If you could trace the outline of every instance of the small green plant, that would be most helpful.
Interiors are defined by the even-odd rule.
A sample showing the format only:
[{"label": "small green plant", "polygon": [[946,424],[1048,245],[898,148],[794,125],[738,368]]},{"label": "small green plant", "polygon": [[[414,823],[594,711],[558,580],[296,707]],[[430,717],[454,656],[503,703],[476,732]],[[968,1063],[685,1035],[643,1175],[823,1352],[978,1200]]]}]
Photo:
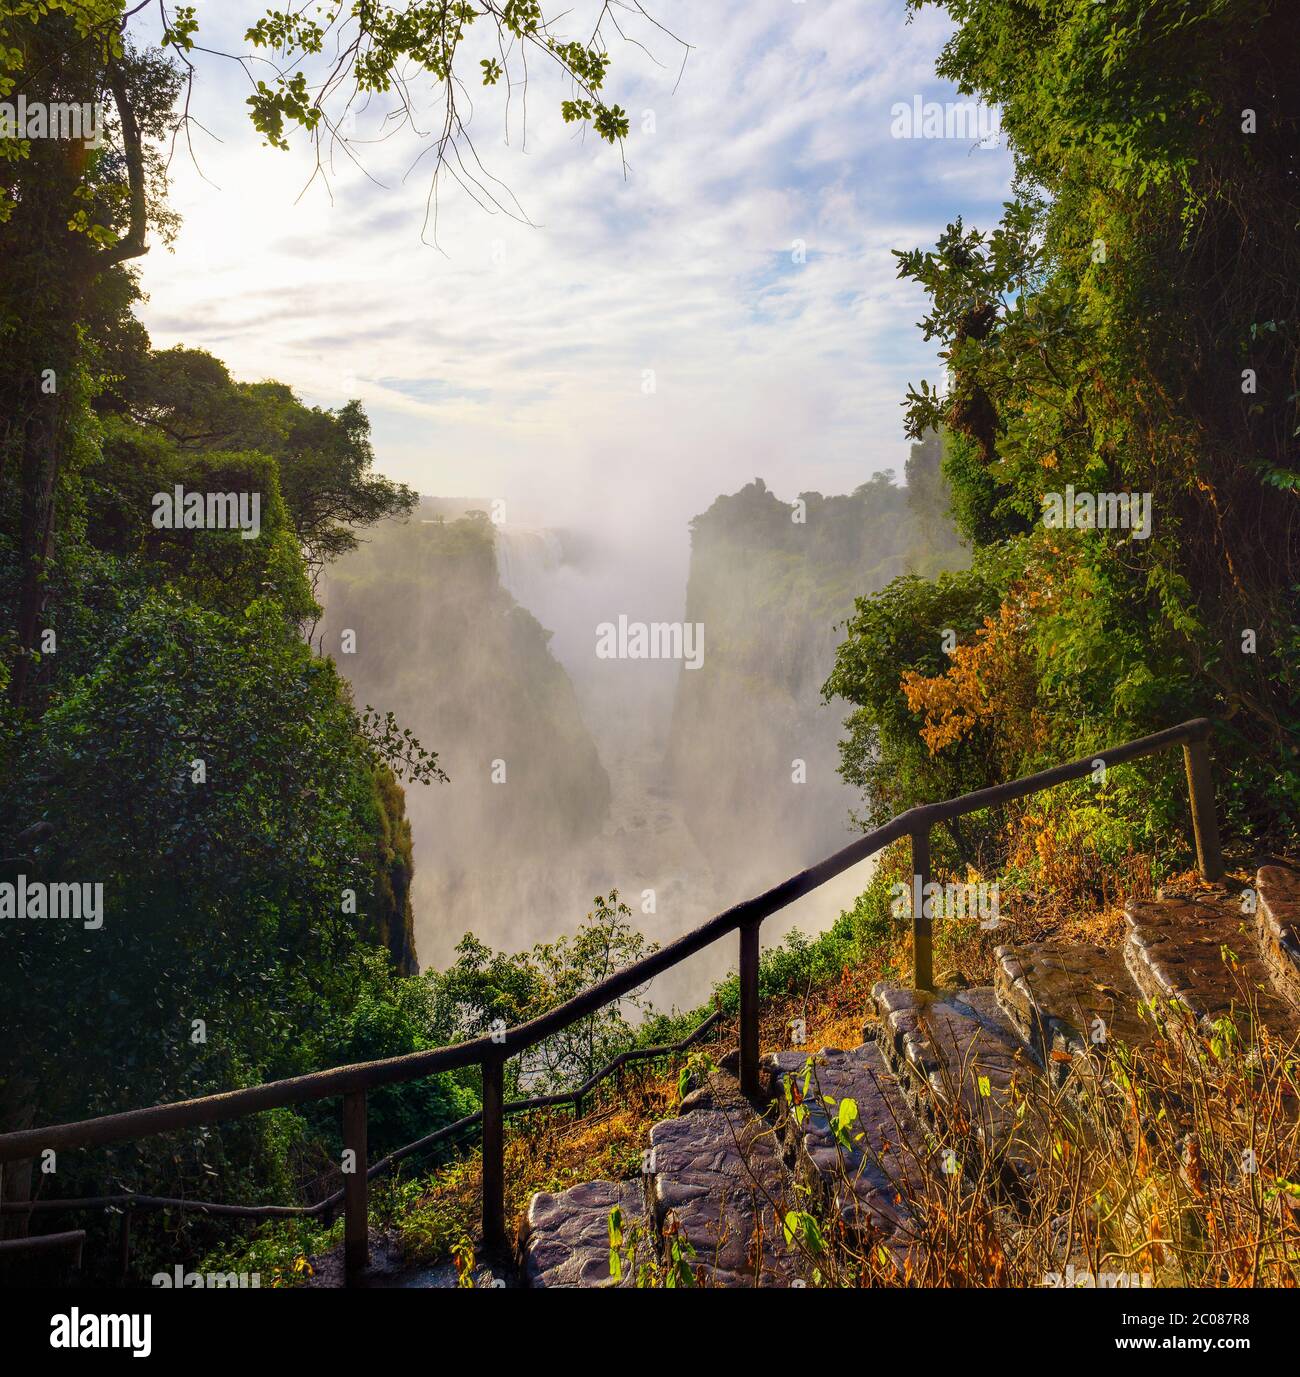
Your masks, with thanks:
[{"label": "small green plant", "polygon": [[260,1227],[251,1238],[234,1240],[228,1245],[209,1252],[193,1270],[203,1273],[245,1273],[259,1275],[261,1287],[278,1289],[304,1286],[315,1273],[309,1257],[323,1255],[342,1240],[342,1220],[327,1228],[310,1218],[285,1221],[272,1221]]},{"label": "small green plant", "polygon": [[710,1074],[716,1072],[718,1068],[716,1063],[706,1050],[691,1050],[678,1075],[677,1094],[679,1103],[683,1100],[693,1085],[702,1084]]},{"label": "small green plant", "polygon": [[693,1288],[697,1285],[694,1267],[696,1253],[689,1241],[682,1236],[679,1229],[673,1225],[665,1231],[665,1238],[667,1258],[664,1284],[666,1289],[680,1289]]},{"label": "small green plant", "polygon": [[457,1275],[457,1286],[461,1289],[473,1289],[474,1285],[473,1273],[475,1262],[475,1256],[472,1243],[467,1239],[463,1239],[452,1246],[452,1259]]},{"label": "small green plant", "polygon": [[823,1099],[828,1108],[834,1110],[833,1116],[828,1116],[829,1125],[836,1142],[842,1151],[853,1152],[854,1141],[860,1141],[863,1137],[862,1133],[853,1134],[851,1130],[858,1117],[858,1108],[855,1100],[846,1097],[837,1101],[833,1096],[825,1095]]},{"label": "small green plant", "polygon": [[825,1253],[826,1245],[825,1238],[820,1221],[812,1214],[803,1210],[789,1210],[783,1219],[783,1236],[787,1247],[799,1243],[814,1257],[820,1257]]},{"label": "small green plant", "polygon": [[627,1276],[634,1276],[636,1287],[643,1289],[680,1284],[692,1285],[694,1280],[676,1284],[670,1279],[671,1269],[667,1271],[660,1267],[652,1246],[643,1261],[642,1254],[646,1241],[644,1227],[639,1223],[626,1225],[621,1208],[616,1206],[611,1209],[608,1220],[610,1277],[617,1284]]},{"label": "small green plant", "polygon": [[623,1273],[622,1268],[621,1249],[623,1242],[622,1211],[616,1206],[610,1211],[608,1223],[610,1275],[615,1282],[621,1281]]},{"label": "small green plant", "polygon": [[796,1126],[802,1127],[809,1111],[806,1102],[808,1098],[813,1074],[813,1060],[810,1055],[806,1060],[800,1078],[793,1076],[783,1079],[783,1088],[787,1110]]}]

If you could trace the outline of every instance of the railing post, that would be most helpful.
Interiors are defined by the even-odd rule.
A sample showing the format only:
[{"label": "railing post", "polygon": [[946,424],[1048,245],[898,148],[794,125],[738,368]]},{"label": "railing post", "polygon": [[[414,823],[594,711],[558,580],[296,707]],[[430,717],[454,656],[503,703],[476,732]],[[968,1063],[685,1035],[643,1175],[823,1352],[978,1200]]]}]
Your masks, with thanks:
[{"label": "railing post", "polygon": [[1184,743],[1184,755],[1198,868],[1203,880],[1212,881],[1222,878],[1224,869],[1217,821],[1207,739],[1201,738]]},{"label": "railing post", "polygon": [[504,1161],[504,1058],[495,1058],[482,1065],[482,1229],[484,1246],[491,1248],[504,1246],[506,1242]]},{"label": "railing post", "polygon": [[755,921],[743,924],[740,929],[739,976],[740,1004],[739,1035],[739,1074],[742,1093],[754,1100],[759,1097],[759,996],[760,924]]},{"label": "railing post", "polygon": [[352,1170],[344,1175],[345,1255],[345,1280],[348,1285],[355,1284],[369,1264],[368,1223],[367,1101],[365,1091],[354,1091],[343,1094],[343,1140],[345,1149],[352,1152]]},{"label": "railing post", "polygon": [[933,991],[934,986],[932,933],[932,919],[925,908],[925,891],[931,880],[930,841],[930,828],[927,823],[911,834],[913,878],[912,899],[912,919],[914,950],[914,987],[919,990]]}]

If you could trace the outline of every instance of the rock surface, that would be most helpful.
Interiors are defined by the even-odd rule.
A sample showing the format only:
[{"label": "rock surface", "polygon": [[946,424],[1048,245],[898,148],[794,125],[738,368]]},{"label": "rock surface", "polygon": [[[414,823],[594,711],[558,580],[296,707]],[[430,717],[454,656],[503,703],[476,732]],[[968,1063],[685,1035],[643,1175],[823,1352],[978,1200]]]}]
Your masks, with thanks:
[{"label": "rock surface", "polygon": [[[917,1121],[885,1057],[873,1040],[853,1050],[823,1049],[811,1062],[805,1053],[785,1052],[764,1059],[777,1101],[782,1134],[798,1180],[853,1231],[874,1235],[889,1248],[901,1270],[915,1241],[906,1200],[934,1165],[927,1161],[926,1134]],[[831,1122],[845,1098],[857,1106],[847,1145],[837,1139]]]},{"label": "rock surface", "polygon": [[601,1181],[583,1183],[558,1194],[539,1193],[532,1198],[521,1238],[520,1267],[525,1286],[536,1288],[597,1288],[628,1287],[634,1285],[632,1269],[624,1267],[621,1281],[612,1279],[610,1263],[609,1215],[616,1206],[622,1211],[625,1240],[633,1227],[641,1225],[642,1243],[638,1255],[643,1258],[651,1245],[643,1185],[639,1180],[613,1183]]},{"label": "rock surface", "polygon": [[1296,1007],[1273,989],[1268,965],[1258,953],[1255,925],[1232,907],[1221,902],[1164,900],[1151,903],[1131,903],[1124,912],[1130,926],[1125,948],[1126,963],[1142,993],[1160,1006],[1172,999],[1187,1009],[1205,1028],[1224,1018],[1231,1018],[1243,1035],[1249,1034],[1252,1008],[1277,1036],[1293,1038],[1300,1029]]},{"label": "rock surface", "polygon": [[887,1045],[900,1075],[907,1074],[918,1110],[932,1118],[940,1106],[959,1109],[967,1129],[987,1156],[1000,1153],[1009,1141],[1015,1118],[1014,1089],[1028,1084],[1039,1071],[1006,1014],[998,1007],[991,987],[981,987],[936,997],[881,981],[873,989],[872,998],[887,1033]]},{"label": "rock surface", "polygon": [[1025,943],[996,949],[995,989],[1001,1006],[1007,1011],[1019,1032],[1056,1080],[1064,1079],[1070,1063],[1060,1059],[1102,1054],[1116,1046],[1141,1047],[1151,1038],[1155,1025],[1137,1011],[1141,997],[1126,966],[1122,948],[1081,944]]},{"label": "rock surface", "polygon": [[707,1086],[687,1099],[685,1116],[656,1123],[650,1133],[650,1200],[659,1228],[690,1244],[695,1254],[692,1266],[700,1271],[706,1285],[724,1287],[789,1286],[798,1278],[797,1258],[783,1243],[780,1211],[789,1191],[772,1125],[756,1114],[730,1077],[715,1072]]}]

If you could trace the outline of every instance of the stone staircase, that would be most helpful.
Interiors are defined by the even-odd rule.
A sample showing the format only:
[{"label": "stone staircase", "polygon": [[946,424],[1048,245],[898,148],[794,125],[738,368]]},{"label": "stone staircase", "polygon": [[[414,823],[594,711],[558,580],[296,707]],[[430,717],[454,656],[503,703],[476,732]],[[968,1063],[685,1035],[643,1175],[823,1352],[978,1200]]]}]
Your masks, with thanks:
[{"label": "stone staircase", "polygon": [[[900,1078],[877,1039],[870,1039],[854,1050],[824,1049],[811,1060],[801,1052],[777,1053],[765,1059],[764,1069],[794,1186],[809,1193],[801,1200],[796,1189],[785,1196],[816,1214],[821,1205],[858,1236],[884,1246],[900,1271],[904,1269],[913,1245],[907,1199],[920,1179],[940,1166],[917,1127]],[[834,1127],[840,1101],[853,1100],[858,1115],[845,1134],[837,1135]]]},{"label": "stone staircase", "polygon": [[[876,1016],[857,1048],[777,1053],[763,1059],[766,1104],[752,1105],[740,1093],[733,1059],[683,1100],[680,1116],[653,1125],[641,1180],[587,1183],[532,1199],[519,1242],[521,1283],[535,1287],[635,1286],[634,1268],[611,1278],[609,1216],[618,1206],[626,1239],[636,1233],[640,1260],[675,1249],[706,1286],[737,1287],[806,1285],[809,1261],[783,1240],[782,1210],[826,1211],[888,1254],[903,1277],[919,1246],[908,1203],[925,1177],[936,1179],[948,1168],[935,1125],[958,1126],[961,1154],[972,1154],[1009,1190],[1031,1167],[1009,1150],[1015,1116],[1033,1108],[1035,1086],[1068,1087],[1086,1074],[1106,1076],[1110,1054],[1119,1046],[1142,1047],[1154,1034],[1153,1017],[1176,1010],[1205,1032],[1228,1018],[1246,1035],[1253,1017],[1282,1039],[1300,1035],[1300,871],[1272,864],[1259,870],[1253,890],[1162,891],[1156,900],[1127,906],[1128,932],[1118,948],[1030,941],[997,948],[994,985],[929,995],[880,981],[871,992]],[[838,1105],[848,1098],[857,1108],[850,1132],[837,1131]]]}]

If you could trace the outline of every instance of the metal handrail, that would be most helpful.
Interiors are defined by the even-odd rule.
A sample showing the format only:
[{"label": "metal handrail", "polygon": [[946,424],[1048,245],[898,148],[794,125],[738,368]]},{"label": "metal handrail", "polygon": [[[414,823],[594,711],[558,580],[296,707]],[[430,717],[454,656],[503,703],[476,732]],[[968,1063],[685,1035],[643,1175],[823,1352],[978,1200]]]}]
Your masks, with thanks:
[{"label": "metal handrail", "polygon": [[739,1071],[742,1090],[752,1097],[759,1093],[759,936],[761,921],[904,836],[912,839],[914,982],[918,988],[933,989],[932,918],[922,898],[930,881],[930,832],[933,825],[1094,774],[1099,766],[1109,767],[1183,745],[1198,866],[1207,881],[1221,878],[1223,870],[1207,745],[1213,724],[1201,717],[1067,764],[941,802],[909,809],[813,866],[714,917],[683,936],[534,1019],[499,1034],[391,1058],[343,1066],[242,1089],[75,1122],[0,1134],[0,1163],[35,1158],[42,1150],[93,1147],[196,1127],[338,1095],[343,1096],[343,1138],[354,1159],[344,1187],[346,1274],[354,1279],[368,1263],[366,1093],[371,1090],[479,1063],[483,1078],[483,1237],[489,1247],[505,1243],[504,1119],[508,1109],[503,1096],[505,1061],[627,994],[728,934],[739,930]]},{"label": "metal handrail", "polygon": [[[0,1216],[75,1211],[89,1209],[115,1209],[121,1211],[119,1234],[119,1282],[126,1283],[131,1241],[131,1211],[138,1209],[193,1211],[210,1216],[262,1221],[289,1218],[323,1218],[328,1224],[346,1195],[342,1188],[308,1206],[242,1205],[184,1197],[169,1197],[126,1191],[93,1197],[61,1198],[0,1202]],[[503,1106],[506,1116],[548,1108],[571,1107],[576,1118],[581,1116],[585,1099],[608,1077],[634,1063],[679,1055],[701,1040],[726,1016],[719,1008],[677,1042],[630,1048],[619,1054],[570,1091],[510,1101]],[[483,1122],[480,1109],[394,1150],[367,1168],[367,1181],[375,1180],[406,1159]],[[45,1238],[65,1238],[71,1235],[53,1235],[10,1241],[9,1251],[44,1246]]]},{"label": "metal handrail", "polygon": [[[243,1218],[328,1217],[345,1197],[341,1189],[308,1206],[235,1205],[186,1197],[165,1197],[127,1191],[92,1197],[0,1202],[0,1215],[96,1208],[132,1207],[189,1210]],[[717,1009],[678,1042],[624,1050],[571,1090],[506,1102],[504,1109],[507,1116],[548,1108],[571,1107],[576,1117],[581,1115],[585,1100],[600,1083],[629,1064],[678,1055],[699,1042],[726,1016]],[[368,1167],[367,1178],[374,1181],[403,1160],[482,1122],[482,1110],[478,1110],[396,1149]]]}]

